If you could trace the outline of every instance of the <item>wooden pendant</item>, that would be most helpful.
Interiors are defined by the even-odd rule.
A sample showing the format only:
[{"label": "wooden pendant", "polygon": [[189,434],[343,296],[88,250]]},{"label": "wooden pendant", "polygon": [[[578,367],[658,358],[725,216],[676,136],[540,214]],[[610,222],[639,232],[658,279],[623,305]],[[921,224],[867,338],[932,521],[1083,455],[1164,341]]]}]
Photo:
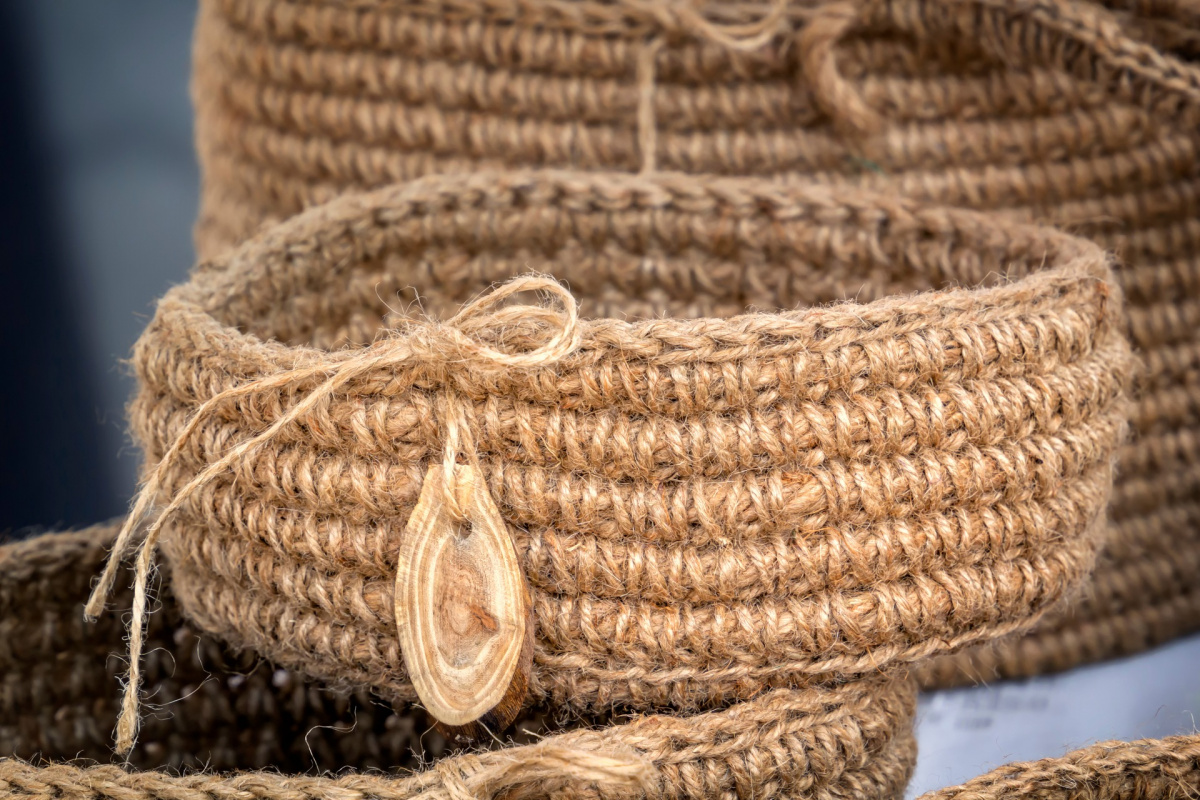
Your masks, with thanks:
[{"label": "wooden pendant", "polygon": [[525,699],[532,662],[534,625],[528,588],[512,540],[481,476],[469,465],[455,465],[454,491],[466,519],[456,521],[446,508],[442,466],[436,463],[427,471],[419,500],[404,532],[399,551],[395,593],[395,609],[401,649],[407,671],[421,702],[437,722],[437,727],[451,739],[470,739],[505,729],[519,712]]}]

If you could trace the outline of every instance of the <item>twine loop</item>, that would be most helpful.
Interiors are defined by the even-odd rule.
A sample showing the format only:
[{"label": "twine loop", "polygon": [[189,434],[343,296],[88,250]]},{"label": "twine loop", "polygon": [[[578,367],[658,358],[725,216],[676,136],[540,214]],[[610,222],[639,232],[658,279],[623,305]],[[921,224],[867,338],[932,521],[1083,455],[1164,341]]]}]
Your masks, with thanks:
[{"label": "twine loop", "polygon": [[[879,133],[885,126],[884,115],[868,103],[858,85],[843,74],[837,60],[837,45],[852,32],[869,21],[890,25],[923,41],[935,33],[928,29],[943,26],[937,35],[954,35],[947,17],[959,10],[975,14],[996,13],[1009,20],[1024,16],[1044,28],[1064,36],[1112,68],[1200,100],[1200,70],[1127,36],[1116,18],[1105,8],[1082,7],[1068,0],[911,0],[902,3],[883,0],[826,0],[805,11],[806,19],[796,36],[800,69],[817,106],[847,133],[861,137]],[[790,0],[775,0],[769,13],[755,23],[717,23],[707,18],[693,3],[669,3],[650,15],[665,33],[679,31],[734,51],[747,52],[764,47],[785,25]],[[643,173],[656,170],[657,132],[654,108],[657,58],[663,46],[663,33],[649,37],[638,56],[636,77],[638,88],[637,137]],[[994,32],[971,32],[1001,58],[1022,58],[1018,44],[997,25]],[[645,10],[639,0],[635,8]]]},{"label": "twine loop", "polygon": [[[428,322],[410,323],[409,335],[417,339],[419,355],[439,361],[464,363],[474,370],[496,371],[507,369],[535,368],[555,363],[575,350],[579,342],[578,305],[568,290],[551,276],[527,275],[513,279],[466,304],[446,323]],[[500,306],[506,299],[520,292],[544,292],[559,302],[561,309],[527,305]],[[512,350],[488,343],[493,337],[507,343]],[[385,340],[379,346],[388,351],[390,342]]]},{"label": "twine loop", "polygon": [[[818,106],[838,125],[859,136],[880,133],[885,121],[881,113],[870,106],[855,83],[844,76],[837,64],[836,47],[849,33],[868,22],[887,24],[919,41],[957,34],[951,18],[957,11],[978,16],[969,23],[969,35],[1005,63],[1027,60],[1027,52],[1021,50],[1022,40],[1011,32],[1011,22],[1024,16],[1042,29],[1062,36],[1120,74],[1133,76],[1200,101],[1200,69],[1128,36],[1117,18],[1107,8],[1065,0],[908,0],[904,3],[885,0],[832,0],[818,4],[797,37],[801,66]],[[1000,22],[985,19],[986,14],[999,14]]]},{"label": "twine loop", "polygon": [[863,3],[859,0],[836,0],[818,6],[799,34],[797,40],[802,72],[806,78],[817,106],[834,120],[860,135],[874,133],[882,127],[883,121],[879,113],[869,106],[856,86],[842,75],[837,63],[836,48],[839,42],[856,27],[863,15]]},{"label": "twine loop", "polygon": [[696,2],[673,2],[665,4],[649,4],[649,10],[652,16],[659,20],[661,27],[668,31],[676,30],[699,39],[708,41],[732,51],[751,52],[768,44],[779,30],[787,15],[790,0],[773,0],[770,10],[758,20],[741,23],[733,22],[725,23],[712,20],[703,13]]},{"label": "twine loop", "polygon": [[[149,576],[153,568],[154,550],[165,521],[192,496],[239,463],[245,461],[341,388],[366,375],[421,363],[436,367],[444,380],[441,394],[443,453],[448,507],[461,518],[462,512],[453,490],[453,468],[460,455],[477,464],[471,416],[465,401],[454,393],[450,374],[459,369],[475,374],[551,366],[577,349],[580,339],[578,307],[570,292],[550,276],[526,275],[512,280],[470,302],[446,323],[433,321],[411,322],[367,348],[331,354],[313,366],[287,370],[220,392],[201,405],[144,482],[121,529],[102,574],[85,607],[85,617],[92,621],[99,616],[114,584],[117,569],[130,548],[135,533],[148,517],[166,476],[202,424],[224,404],[236,398],[297,387],[323,377],[323,381],[265,430],[232,447],[219,459],[203,469],[149,522],[137,558],[130,632],[129,672],[117,727],[117,751],[124,754],[132,748],[137,734],[141,652],[143,645]],[[544,292],[559,303],[560,309],[537,305],[501,306],[502,301],[520,292]]]}]

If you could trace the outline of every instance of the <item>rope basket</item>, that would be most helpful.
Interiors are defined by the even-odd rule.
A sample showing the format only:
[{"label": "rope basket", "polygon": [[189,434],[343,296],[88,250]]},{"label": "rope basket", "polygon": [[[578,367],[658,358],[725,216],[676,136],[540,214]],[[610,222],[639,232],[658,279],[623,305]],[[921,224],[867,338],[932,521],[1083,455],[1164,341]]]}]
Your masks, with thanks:
[{"label": "rope basket", "polygon": [[[419,0],[368,5],[289,0],[208,0],[200,5],[195,66],[198,142],[206,180],[196,242],[212,257],[266,225],[352,189],[377,187],[425,175],[523,166],[771,177],[779,181],[847,184],[987,211],[1000,218],[1049,222],[1091,238],[1124,262],[1116,277],[1128,302],[1128,335],[1142,357],[1132,418],[1133,435],[1120,458],[1105,551],[1085,596],[1030,636],[927,667],[925,680],[944,685],[976,676],[1027,675],[1138,650],[1200,627],[1200,423],[1196,365],[1200,354],[1200,231],[1195,218],[1200,180],[1200,70],[1176,57],[1194,55],[1194,12],[1184,3],[1093,3],[1058,0],[906,0],[776,4]],[[876,290],[872,279],[838,275],[846,297]],[[589,285],[573,283],[586,307]],[[777,296],[767,306],[788,305],[792,297]]]},{"label": "rope basket", "polygon": [[[79,614],[92,581],[118,531],[114,525],[72,533],[50,534],[0,548],[0,798],[36,795],[165,798],[230,797],[289,798],[483,798],[505,791],[505,796],[723,798],[764,795],[849,800],[898,797],[916,758],[911,728],[916,696],[911,680],[879,678],[834,687],[772,691],[752,701],[691,716],[639,716],[608,720],[606,727],[591,727],[585,719],[554,725],[533,717],[521,722],[513,739],[488,751],[453,751],[417,714],[390,711],[364,695],[332,692],[198,636],[181,618],[168,589],[148,631],[146,682],[152,710],[143,727],[144,744],[131,752],[128,767],[87,765],[111,759],[111,732],[117,712],[110,685],[121,660],[106,657],[122,649],[124,631],[118,617],[87,625]],[[430,764],[434,767],[407,775],[394,772]],[[318,777],[314,770],[339,770],[339,777]],[[117,604],[126,609],[133,598],[125,591]],[[17,759],[41,759],[39,767]]]},{"label": "rope basket", "polygon": [[[1127,411],[1124,391],[1131,363],[1107,258],[1092,244],[1055,232],[848,190],[789,187],[757,180],[543,172],[434,177],[329,203],[293,218],[211,263],[164,297],[133,354],[140,390],[130,409],[132,429],[153,468],[133,521],[155,501],[162,508],[142,543],[133,620],[133,688],[150,557],[161,534],[175,598],[200,630],[324,682],[370,690],[401,708],[418,697],[400,644],[397,552],[438,467],[470,465],[496,505],[529,589],[533,638],[528,701],[577,714],[664,710],[687,714],[761,697],[770,689],[839,683],[1026,628],[1078,584],[1093,563]],[[424,299],[426,313],[444,316],[495,281],[550,267],[587,299],[580,306],[550,278],[519,278],[439,323],[402,314],[416,287],[438,287]],[[505,292],[535,287],[553,291],[561,307],[494,304]],[[131,545],[132,523],[114,546],[113,565]],[[828,303],[863,284],[858,302]],[[740,310],[809,305],[788,313]]]}]

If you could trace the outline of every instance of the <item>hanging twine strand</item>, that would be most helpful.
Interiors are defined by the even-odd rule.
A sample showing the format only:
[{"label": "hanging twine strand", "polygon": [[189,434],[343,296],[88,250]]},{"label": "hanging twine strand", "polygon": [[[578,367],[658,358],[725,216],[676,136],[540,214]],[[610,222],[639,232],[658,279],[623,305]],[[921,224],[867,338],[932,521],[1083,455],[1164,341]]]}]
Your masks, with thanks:
[{"label": "hanging twine strand", "polygon": [[655,108],[656,86],[656,66],[657,58],[665,43],[660,35],[648,40],[638,52],[636,68],[636,78],[638,90],[637,125],[638,146],[642,161],[640,171],[643,175],[655,172],[657,167],[657,126]]},{"label": "hanging twine strand", "polygon": [[[140,658],[144,643],[149,584],[157,542],[165,523],[186,501],[236,465],[255,455],[261,448],[345,386],[366,375],[421,363],[437,364],[449,371],[461,369],[476,373],[550,366],[578,348],[580,337],[577,303],[567,289],[551,277],[533,275],[516,278],[467,304],[448,322],[411,323],[403,330],[364,349],[330,356],[326,363],[285,371],[221,392],[202,404],[142,485],[97,584],[85,608],[85,618],[94,621],[102,611],[120,566],[141,523],[150,519],[135,565],[134,600],[130,625],[129,668],[116,735],[118,752],[127,753],[136,741],[141,670]],[[325,375],[329,376],[264,431],[236,445],[194,477],[152,519],[150,511],[163,487],[163,481],[199,428],[219,408],[236,398],[296,387]],[[443,393],[443,467],[446,472],[446,502],[450,513],[461,519],[464,513],[453,490],[453,468],[460,454],[478,465],[465,402],[447,386]],[[500,303],[518,292],[545,292],[561,305],[561,310],[529,305],[500,307]],[[497,339],[516,339],[520,345],[541,338],[536,348],[509,352],[487,343]]]},{"label": "hanging twine strand", "polygon": [[[735,52],[753,52],[767,45],[781,29],[787,17],[790,0],[773,0],[770,11],[759,20],[748,23],[720,23],[710,20],[692,3],[672,3],[658,8],[655,15],[665,31],[681,30],[701,40],[705,40]],[[660,34],[649,37],[637,55],[635,79],[638,91],[636,126],[638,149],[641,156],[640,172],[645,175],[657,170],[657,124],[655,110],[657,83],[657,59],[665,44],[664,36]],[[646,8],[639,3],[639,9]]]}]

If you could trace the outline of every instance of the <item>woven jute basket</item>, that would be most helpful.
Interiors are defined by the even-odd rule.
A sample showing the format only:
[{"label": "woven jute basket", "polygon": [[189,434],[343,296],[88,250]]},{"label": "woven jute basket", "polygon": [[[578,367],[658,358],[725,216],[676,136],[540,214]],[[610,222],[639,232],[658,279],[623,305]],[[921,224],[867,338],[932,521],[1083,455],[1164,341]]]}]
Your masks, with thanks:
[{"label": "woven jute basket", "polygon": [[[80,614],[95,574],[110,550],[118,526],[110,525],[0,546],[0,798],[42,795],[138,798],[368,798],[450,800],[503,796],[716,798],[770,796],[850,800],[899,797],[916,757],[911,725],[916,692],[912,680],[881,678],[838,686],[769,692],[751,701],[688,716],[637,715],[610,719],[557,719],[546,711],[521,721],[514,736],[488,750],[452,751],[413,709],[393,711],[362,693],[335,692],[268,664],[252,654],[230,651],[184,622],[166,584],[149,630],[145,671],[150,711],[142,730],[143,740],[124,766],[95,766],[111,759],[111,734],[117,714],[112,678],[123,671],[124,626],[117,615],[86,624]],[[124,590],[115,602],[127,610],[133,598]]]},{"label": "woven jute basket", "polygon": [[[316,680],[375,693],[400,709],[418,698],[397,628],[397,554],[433,466],[472,465],[498,510],[531,594],[533,641],[527,705],[583,715],[660,711],[699,716],[734,702],[762,703],[870,676],[904,674],[913,661],[1027,628],[1081,581],[1094,561],[1128,410],[1125,391],[1131,365],[1118,288],[1101,249],[1060,232],[848,189],[789,187],[763,180],[545,172],[429,177],[365,195],[348,195],[304,212],[203,266],[162,299],[132,358],[141,387],[130,408],[131,430],[147,455],[147,484],[133,516],[158,503],[138,558],[140,593],[158,541],[169,565],[171,593],[198,629]],[[558,305],[498,305],[499,297],[520,287],[550,290]],[[580,304],[550,277],[519,277],[543,269],[580,290]],[[144,601],[134,599],[133,635],[139,637]],[[834,303],[852,284],[860,302]],[[417,295],[427,316],[405,312]],[[141,641],[133,639],[133,690]],[[114,546],[114,564],[133,541]]]},{"label": "woven jute basket", "polygon": [[[1141,649],[1200,626],[1200,416],[1196,366],[1200,347],[1200,225],[1196,219],[1200,166],[1200,71],[1181,57],[1194,56],[1194,10],[1187,3],[1067,2],[1060,0],[865,0],[861,2],[720,3],[560,2],[553,0],[396,0],[372,5],[290,0],[204,0],[196,38],[195,93],[205,196],[196,239],[203,254],[216,255],[268,223],[345,192],[425,175],[519,166],[766,176],[780,180],[851,184],[987,211],[999,217],[1045,221],[1087,236],[1121,258],[1118,281],[1129,303],[1128,333],[1142,357],[1131,441],[1121,454],[1106,550],[1084,597],[1028,637],[927,667],[924,678],[935,686],[977,677],[1032,674]],[[878,285],[868,277],[826,269],[813,277],[853,297]],[[690,271],[703,286],[726,279],[697,269]],[[768,305],[786,305],[793,297],[779,294]]]}]

